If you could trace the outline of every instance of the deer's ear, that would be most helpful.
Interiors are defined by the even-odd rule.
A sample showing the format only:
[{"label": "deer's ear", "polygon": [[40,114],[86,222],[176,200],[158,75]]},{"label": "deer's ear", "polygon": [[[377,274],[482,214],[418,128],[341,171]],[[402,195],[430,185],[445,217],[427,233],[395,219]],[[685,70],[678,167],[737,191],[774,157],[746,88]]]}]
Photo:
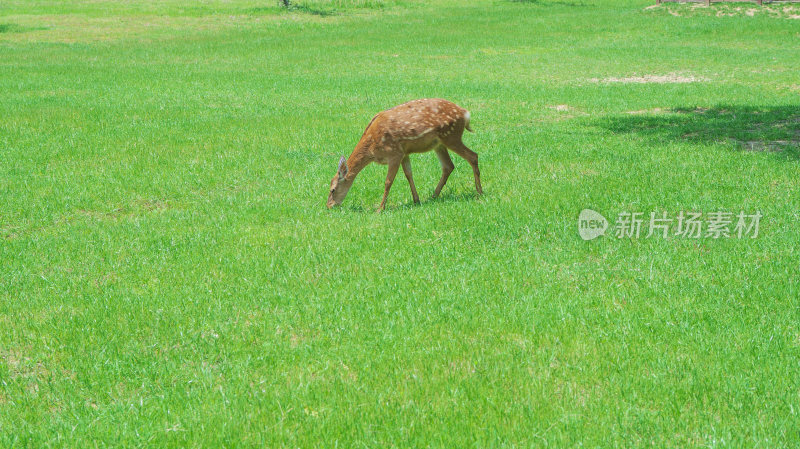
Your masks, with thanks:
[{"label": "deer's ear", "polygon": [[342,179],[346,177],[348,170],[348,169],[345,157],[346,156],[342,156],[339,162],[338,167],[338,175],[340,179]]}]

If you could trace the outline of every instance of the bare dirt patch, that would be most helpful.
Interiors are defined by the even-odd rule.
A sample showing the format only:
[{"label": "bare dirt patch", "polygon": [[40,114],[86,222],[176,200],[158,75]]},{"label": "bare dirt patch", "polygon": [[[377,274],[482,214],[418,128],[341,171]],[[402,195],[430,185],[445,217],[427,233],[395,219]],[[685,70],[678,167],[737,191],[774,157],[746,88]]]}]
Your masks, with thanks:
[{"label": "bare dirt patch", "polygon": [[669,112],[669,109],[657,108],[650,108],[652,109],[647,109],[627,111],[625,112],[626,114],[635,115],[656,114],[660,114],[665,112]]},{"label": "bare dirt patch", "polygon": [[549,105],[546,107],[559,113],[554,116],[547,119],[553,119],[558,121],[571,119],[579,116],[583,116],[588,115],[585,111],[581,111],[579,108],[565,104],[560,104],[556,105]]},{"label": "bare dirt patch", "polygon": [[[657,114],[680,113],[684,114],[689,113],[703,114],[710,110],[704,107],[686,108],[666,108],[656,107],[654,108],[637,110],[625,111],[626,114],[635,115]],[[728,112],[723,110],[725,114]]]},{"label": "bare dirt patch", "polygon": [[601,79],[592,77],[589,81],[593,83],[599,83],[646,84],[665,84],[702,82],[709,81],[709,79],[701,76],[689,75],[685,75],[675,73],[660,75],[651,74],[643,75],[636,75],[625,77],[610,77]]},{"label": "bare dirt patch", "polygon": [[787,148],[800,146],[800,139],[794,140],[774,140],[770,141],[756,140],[749,140],[749,141],[734,139],[729,139],[729,142],[740,147],[745,151],[760,152],[780,152],[786,150]]},{"label": "bare dirt patch", "polygon": [[732,17],[768,17],[782,19],[800,19],[800,6],[781,6],[765,5],[758,7],[753,7],[749,5],[744,6],[728,3],[719,3],[708,6],[702,3],[685,3],[671,2],[658,5],[652,5],[644,8],[643,10],[653,14],[669,15],[679,17],[712,16],[723,18]]}]

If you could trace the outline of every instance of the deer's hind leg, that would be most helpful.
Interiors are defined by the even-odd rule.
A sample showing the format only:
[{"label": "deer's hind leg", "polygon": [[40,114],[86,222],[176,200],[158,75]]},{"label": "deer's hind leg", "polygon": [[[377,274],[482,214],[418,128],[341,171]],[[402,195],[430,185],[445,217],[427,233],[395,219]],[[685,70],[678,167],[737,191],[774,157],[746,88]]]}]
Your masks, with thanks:
[{"label": "deer's hind leg", "polygon": [[448,178],[454,169],[454,165],[449,155],[447,148],[442,145],[437,145],[434,150],[442,166],[442,176],[433,194],[433,198],[438,197]]},{"label": "deer's hind leg", "polygon": [[462,142],[461,138],[462,128],[461,133],[454,133],[441,139],[443,144],[448,148],[466,160],[472,167],[475,180],[475,184],[478,195],[483,194],[480,179],[480,173],[478,165],[478,154],[471,150]]}]

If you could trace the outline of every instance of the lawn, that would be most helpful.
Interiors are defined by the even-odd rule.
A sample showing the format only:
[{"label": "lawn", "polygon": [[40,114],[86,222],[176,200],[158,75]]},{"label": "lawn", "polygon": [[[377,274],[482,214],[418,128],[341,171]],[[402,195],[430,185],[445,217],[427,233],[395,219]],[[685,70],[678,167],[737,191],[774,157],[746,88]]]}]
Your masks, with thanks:
[{"label": "lawn", "polygon": [[[789,448],[800,444],[800,25],[800,6],[699,7],[634,0],[305,1],[286,12],[273,0],[123,0],[8,0],[0,4],[0,447],[620,447]],[[380,110],[423,96],[446,98],[471,111],[471,129],[463,141],[479,154],[484,195],[476,196],[470,166],[460,157],[440,198],[430,199],[442,170],[433,152],[411,156],[421,203],[414,205],[404,176],[397,176],[385,212],[377,213],[387,168],[371,164],[360,174],[342,207],[330,210],[324,204],[340,155],[349,155],[370,119]],[[683,211],[761,214],[758,236],[615,236],[617,217],[624,212],[676,216]],[[606,235],[586,242],[578,234],[578,214],[592,208],[610,221]]]}]

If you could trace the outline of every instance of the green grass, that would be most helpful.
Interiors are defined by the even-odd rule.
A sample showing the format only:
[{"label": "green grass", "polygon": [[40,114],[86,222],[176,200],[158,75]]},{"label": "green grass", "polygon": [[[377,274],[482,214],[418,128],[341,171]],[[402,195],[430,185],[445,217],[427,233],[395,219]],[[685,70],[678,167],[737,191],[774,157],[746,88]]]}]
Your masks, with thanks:
[{"label": "green grass", "polygon": [[[646,9],[650,1],[541,1],[334,2],[285,12],[269,1],[12,1],[0,8],[0,447],[743,447],[780,448],[800,445],[800,312],[799,263],[800,65],[797,20],[767,15],[690,14],[689,4]],[[412,156],[421,205],[415,207],[403,176],[397,176],[385,213],[377,214],[386,167],[373,165],[362,172],[340,210],[323,207],[339,156],[350,152],[374,113],[419,96],[448,98],[471,111],[474,131],[464,142],[479,153],[485,196],[475,197],[471,169],[460,157],[440,199],[429,199],[441,171],[433,153]],[[576,216],[588,207],[612,220],[622,211],[761,211],[763,217],[757,239],[579,239]],[[693,78],[687,83],[628,83],[607,81],[651,75]]]}]

